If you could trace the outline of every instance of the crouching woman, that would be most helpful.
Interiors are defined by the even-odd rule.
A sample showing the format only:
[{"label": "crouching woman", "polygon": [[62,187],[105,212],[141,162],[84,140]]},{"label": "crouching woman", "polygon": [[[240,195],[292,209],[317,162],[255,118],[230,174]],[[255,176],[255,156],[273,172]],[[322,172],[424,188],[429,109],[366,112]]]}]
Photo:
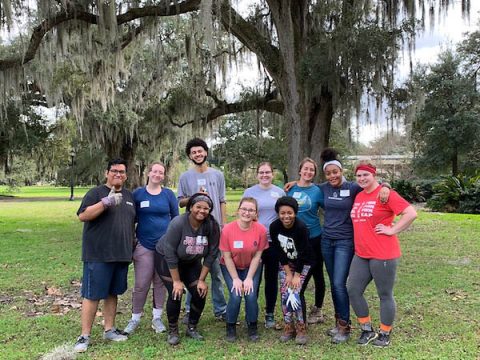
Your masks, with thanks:
[{"label": "crouching woman", "polygon": [[298,210],[298,203],[293,197],[285,196],[278,199],[275,206],[279,219],[275,220],[270,226],[270,234],[273,244],[276,248],[279,258],[281,264],[279,273],[282,308],[284,319],[284,333],[280,338],[281,341],[285,342],[295,338],[296,343],[302,345],[307,343],[306,324],[306,306],[304,293],[307,285],[305,281],[311,269],[315,264],[315,256],[309,241],[309,232],[306,224],[296,217]]},{"label": "crouching woman", "polygon": [[210,268],[217,257],[220,234],[219,225],[211,215],[213,203],[210,197],[203,193],[198,193],[191,196],[187,204],[187,212],[173,219],[170,223],[166,233],[159,241],[156,246],[155,265],[156,270],[168,290],[167,315],[169,325],[167,342],[171,345],[175,345],[179,343],[178,321],[181,307],[181,299],[185,287],[192,296],[190,315],[186,335],[197,340],[204,340],[197,330],[197,325],[204,308],[208,287],[205,280]]},{"label": "crouching woman", "polygon": [[238,219],[226,225],[222,231],[220,242],[220,249],[222,253],[221,268],[229,293],[229,299],[226,311],[226,340],[232,342],[236,340],[236,324],[243,296],[245,300],[245,308],[249,339],[256,342],[259,338],[257,329],[258,309],[257,293],[261,272],[261,258],[263,250],[268,248],[266,228],[256,221],[257,203],[253,197],[245,197],[240,202],[237,212]]}]

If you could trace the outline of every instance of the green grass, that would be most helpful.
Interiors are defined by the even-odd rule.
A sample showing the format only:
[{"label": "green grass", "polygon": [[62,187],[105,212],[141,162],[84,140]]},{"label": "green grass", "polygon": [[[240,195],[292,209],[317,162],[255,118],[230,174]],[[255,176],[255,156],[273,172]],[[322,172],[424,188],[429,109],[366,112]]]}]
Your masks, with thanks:
[{"label": "green grass", "polygon": [[[441,214],[421,212],[410,230],[401,235],[403,254],[399,268],[395,292],[398,309],[391,346],[386,349],[356,346],[354,338],[346,345],[331,345],[325,331],[333,324],[332,303],[327,292],[325,310],[328,320],[326,324],[311,326],[309,330],[310,343],[303,347],[278,342],[279,332],[261,329],[261,342],[254,344],[246,342],[244,325],[239,328],[240,341],[230,345],[223,340],[224,324],[215,321],[212,314],[210,298],[199,326],[206,339],[205,343],[197,343],[182,337],[182,343],[176,348],[167,347],[164,334],[156,335],[150,328],[151,303],[146,306],[146,315],[138,331],[126,343],[112,344],[101,341],[101,317],[96,319],[92,335],[92,344],[88,352],[78,359],[157,359],[161,358],[206,359],[226,358],[241,359],[389,359],[478,359],[480,299],[480,217],[473,215]],[[36,201],[32,202],[0,202],[0,272],[0,359],[34,359],[65,343],[73,344],[80,331],[80,309],[56,305],[59,299],[74,305],[80,301],[78,284],[81,276],[80,248],[82,226],[75,214],[80,202]],[[130,271],[129,292],[120,298],[117,324],[121,327],[125,326],[130,316],[130,303],[133,271]],[[379,309],[374,287],[370,286],[367,293],[373,319],[378,324]],[[241,191],[229,194],[228,213],[233,216]],[[62,296],[47,295],[47,291],[61,291]],[[311,303],[313,291],[307,291],[307,303]],[[358,329],[354,329],[353,338],[358,337]],[[59,310],[71,310],[60,316]],[[279,308],[276,317],[281,318]],[[261,310],[260,321],[264,314]]]},{"label": "green grass", "polygon": [[[0,186],[0,196],[12,196],[16,198],[33,198],[52,197],[61,199],[62,198],[69,199],[71,190],[70,187],[38,186],[30,186],[20,187],[13,190],[13,191],[6,186]],[[88,187],[74,187],[74,197],[82,198],[89,189]]]}]

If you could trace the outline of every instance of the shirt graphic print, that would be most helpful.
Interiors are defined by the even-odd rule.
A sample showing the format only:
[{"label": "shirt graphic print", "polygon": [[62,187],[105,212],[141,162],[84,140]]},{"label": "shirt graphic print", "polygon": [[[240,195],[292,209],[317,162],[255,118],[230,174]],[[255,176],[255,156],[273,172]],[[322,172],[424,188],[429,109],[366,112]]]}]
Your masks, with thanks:
[{"label": "shirt graphic print", "polygon": [[298,253],[294,243],[294,240],[292,238],[279,234],[278,237],[279,242],[288,259],[294,260],[297,259]]}]

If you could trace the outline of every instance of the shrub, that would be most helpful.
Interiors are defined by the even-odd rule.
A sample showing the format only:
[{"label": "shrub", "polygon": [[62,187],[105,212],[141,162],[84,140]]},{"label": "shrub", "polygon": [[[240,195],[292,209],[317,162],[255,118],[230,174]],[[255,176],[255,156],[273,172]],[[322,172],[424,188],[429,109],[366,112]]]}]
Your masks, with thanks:
[{"label": "shrub", "polygon": [[434,194],[431,199],[430,198],[426,205],[435,211],[450,212],[456,212],[478,214],[480,213],[480,172],[477,171],[477,173],[471,176],[467,175],[451,176],[444,177],[438,184],[434,185],[433,190]]}]

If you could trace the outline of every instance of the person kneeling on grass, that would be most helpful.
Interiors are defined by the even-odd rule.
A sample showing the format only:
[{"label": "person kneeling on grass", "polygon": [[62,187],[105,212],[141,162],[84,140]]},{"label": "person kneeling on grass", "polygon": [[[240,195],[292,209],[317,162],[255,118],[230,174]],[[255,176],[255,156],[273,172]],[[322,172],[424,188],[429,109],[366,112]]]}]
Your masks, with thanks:
[{"label": "person kneeling on grass", "polygon": [[[270,225],[270,234],[273,244],[276,248],[278,253],[281,266],[279,274],[280,276],[280,287],[282,307],[284,318],[284,334],[279,338],[283,342],[289,341],[295,337],[295,342],[302,345],[307,343],[306,324],[306,306],[304,293],[306,288],[306,279],[311,269],[315,264],[315,257],[309,241],[309,232],[306,224],[296,217],[298,210],[298,203],[293,197],[285,196],[278,199],[275,205],[275,209],[278,214],[279,218]],[[293,323],[296,316],[296,324]]]},{"label": "person kneeling on grass", "polygon": [[167,309],[167,314],[169,330],[167,341],[170,345],[177,345],[179,341],[178,322],[181,306],[181,301],[185,286],[192,297],[186,335],[196,340],[203,340],[203,336],[198,333],[197,325],[204,308],[208,288],[205,279],[213,263],[217,257],[220,234],[219,226],[215,219],[210,215],[213,205],[211,198],[203,193],[197,193],[190,197],[187,204],[187,212],[174,218],[170,223],[166,233],[158,242],[156,246],[155,263],[155,269],[163,281],[168,292]]},{"label": "person kneeling on grass", "polygon": [[220,250],[222,251],[221,268],[229,293],[229,298],[226,311],[226,340],[232,342],[236,340],[236,324],[240,308],[242,297],[245,297],[245,307],[249,339],[256,342],[259,338],[257,330],[258,308],[257,294],[261,271],[261,258],[263,250],[268,248],[266,228],[256,221],[257,203],[253,197],[245,197],[240,202],[238,210],[238,219],[226,225],[222,230],[220,242]]}]

